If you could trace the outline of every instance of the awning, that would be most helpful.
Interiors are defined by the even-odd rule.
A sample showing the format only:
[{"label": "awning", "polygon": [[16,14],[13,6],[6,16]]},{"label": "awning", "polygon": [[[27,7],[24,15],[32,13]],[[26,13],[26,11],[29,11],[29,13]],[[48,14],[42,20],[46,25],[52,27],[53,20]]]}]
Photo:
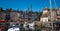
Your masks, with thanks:
[{"label": "awning", "polygon": [[6,22],[4,20],[0,20],[0,24],[2,22]]}]

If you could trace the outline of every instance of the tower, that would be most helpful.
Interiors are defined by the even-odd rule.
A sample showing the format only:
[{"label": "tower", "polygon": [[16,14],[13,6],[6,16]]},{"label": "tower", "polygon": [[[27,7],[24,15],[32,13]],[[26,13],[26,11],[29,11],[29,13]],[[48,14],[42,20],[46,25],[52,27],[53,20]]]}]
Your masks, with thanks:
[{"label": "tower", "polygon": [[32,11],[32,4],[28,7],[28,11]]}]

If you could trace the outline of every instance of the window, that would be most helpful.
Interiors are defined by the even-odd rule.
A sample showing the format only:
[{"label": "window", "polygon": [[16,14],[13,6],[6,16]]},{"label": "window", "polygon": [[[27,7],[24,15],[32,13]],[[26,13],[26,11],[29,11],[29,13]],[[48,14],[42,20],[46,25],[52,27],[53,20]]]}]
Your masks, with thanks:
[{"label": "window", "polygon": [[30,18],[27,19],[30,20]]},{"label": "window", "polygon": [[0,12],[1,15],[3,13],[1,12]]},{"label": "window", "polygon": [[10,19],[10,15],[6,15],[6,19]]},{"label": "window", "polygon": [[50,25],[51,26],[52,26],[51,22]]},{"label": "window", "polygon": [[1,24],[0,24],[1,27],[3,25]]},{"label": "window", "polygon": [[57,14],[57,16],[60,16],[60,14]]},{"label": "window", "polygon": [[35,19],[33,20],[38,20],[36,19]]}]

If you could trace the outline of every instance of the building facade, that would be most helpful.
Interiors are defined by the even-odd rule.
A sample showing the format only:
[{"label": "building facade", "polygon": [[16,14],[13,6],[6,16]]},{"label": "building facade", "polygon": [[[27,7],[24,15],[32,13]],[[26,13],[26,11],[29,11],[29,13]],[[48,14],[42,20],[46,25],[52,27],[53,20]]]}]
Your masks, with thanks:
[{"label": "building facade", "polygon": [[[49,8],[45,8],[43,11],[43,13],[40,20],[41,21],[46,22],[44,21],[48,22],[51,21],[51,17],[51,13]],[[53,18],[52,19],[55,20],[57,19],[54,17],[58,16],[55,14],[57,14],[57,10],[56,9],[52,9],[52,14]]]}]

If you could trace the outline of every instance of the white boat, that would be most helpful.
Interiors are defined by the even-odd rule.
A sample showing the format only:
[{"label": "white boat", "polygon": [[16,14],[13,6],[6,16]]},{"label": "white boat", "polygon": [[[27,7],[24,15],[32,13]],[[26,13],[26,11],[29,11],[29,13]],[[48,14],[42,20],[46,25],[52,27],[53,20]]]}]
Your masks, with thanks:
[{"label": "white boat", "polygon": [[21,30],[17,27],[13,28],[9,28],[8,31],[19,31]]}]

